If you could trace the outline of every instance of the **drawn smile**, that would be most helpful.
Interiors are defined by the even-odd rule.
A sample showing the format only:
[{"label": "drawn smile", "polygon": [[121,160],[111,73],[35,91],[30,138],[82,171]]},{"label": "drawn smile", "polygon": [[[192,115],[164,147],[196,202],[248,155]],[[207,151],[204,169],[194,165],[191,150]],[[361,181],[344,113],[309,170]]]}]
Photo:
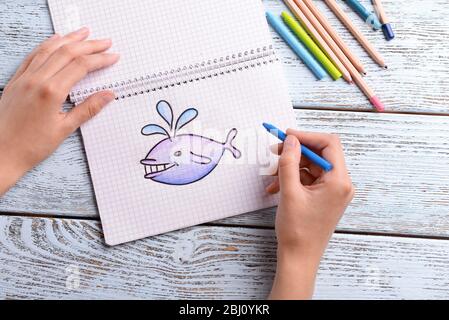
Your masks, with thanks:
[{"label": "drawn smile", "polygon": [[149,164],[144,160],[142,160],[142,163],[145,167],[145,171],[146,175],[145,178],[152,178],[159,174],[163,173],[176,166],[176,164]]}]

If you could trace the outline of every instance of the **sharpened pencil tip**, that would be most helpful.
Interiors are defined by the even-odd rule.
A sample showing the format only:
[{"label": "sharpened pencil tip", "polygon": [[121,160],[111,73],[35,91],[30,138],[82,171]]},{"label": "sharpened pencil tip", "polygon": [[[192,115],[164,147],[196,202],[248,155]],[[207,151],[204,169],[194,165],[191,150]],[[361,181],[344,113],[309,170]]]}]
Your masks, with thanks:
[{"label": "sharpened pencil tip", "polygon": [[388,66],[386,65],[385,64],[384,69],[388,69]]}]

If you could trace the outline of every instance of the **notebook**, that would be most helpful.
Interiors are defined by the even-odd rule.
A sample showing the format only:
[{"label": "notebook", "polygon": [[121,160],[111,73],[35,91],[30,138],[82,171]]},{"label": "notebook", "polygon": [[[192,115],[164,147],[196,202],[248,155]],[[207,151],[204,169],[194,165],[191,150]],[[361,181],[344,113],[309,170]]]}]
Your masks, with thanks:
[{"label": "notebook", "polygon": [[274,206],[279,200],[264,191],[271,178],[261,174],[261,169],[272,163],[267,146],[275,141],[262,129],[262,122],[271,121],[281,128],[294,127],[294,115],[279,61],[274,51],[262,4],[260,0],[169,0],[159,1],[137,0],[48,0],[56,33],[64,34],[84,26],[91,28],[91,38],[111,38],[114,44],[111,51],[122,54],[118,65],[91,74],[74,87],[70,95],[72,102],[78,104],[99,90],[110,89],[116,93],[117,99],[92,120],[82,127],[82,133],[105,238],[107,245],[115,245]]}]

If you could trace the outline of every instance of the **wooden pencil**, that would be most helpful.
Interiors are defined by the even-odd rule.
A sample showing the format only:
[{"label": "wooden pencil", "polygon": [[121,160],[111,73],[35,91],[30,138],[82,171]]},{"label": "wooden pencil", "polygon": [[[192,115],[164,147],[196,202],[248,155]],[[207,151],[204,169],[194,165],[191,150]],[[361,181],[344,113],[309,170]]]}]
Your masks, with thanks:
[{"label": "wooden pencil", "polygon": [[315,28],[305,15],[301,12],[294,1],[295,0],[284,0],[285,3],[299,21],[302,26],[306,30],[319,46],[327,55],[330,59],[340,71],[344,79],[349,83],[353,83],[352,78],[348,70],[327,43],[321,36],[319,32]]},{"label": "wooden pencil", "polygon": [[361,90],[366,96],[377,111],[381,112],[385,111],[385,108],[383,104],[372,89],[369,86],[358,72],[352,67],[353,70],[350,70],[352,77],[354,81]]},{"label": "wooden pencil", "polygon": [[335,0],[324,0],[328,6],[333,12],[337,17],[345,26],[351,33],[354,37],[366,51],[370,55],[372,59],[382,67],[387,68],[384,60],[382,57],[366,38],[358,29],[353,23],[349,17],[340,7]]},{"label": "wooden pencil", "polygon": [[379,112],[383,112],[385,110],[384,106],[374,92],[364,80],[356,68],[352,64],[339,47],[333,40],[318,20],[308,8],[302,0],[294,0],[297,5],[299,9],[309,20],[319,32],[321,35],[332,48],[334,48],[334,52],[337,56],[342,62],[351,75],[352,79],[361,90],[368,98],[371,103]]},{"label": "wooden pencil", "polygon": [[340,59],[330,47],[306,16],[301,11],[293,0],[284,0],[285,3],[294,15],[299,21],[303,27],[317,43],[320,47],[327,55],[329,58],[341,72],[344,79],[349,83],[353,83],[352,77],[347,69],[343,63]]},{"label": "wooden pencil", "polygon": [[395,37],[395,35],[392,27],[386,14],[383,6],[381,0],[372,0],[372,2],[382,24],[382,29],[385,37],[387,41],[392,41]]},{"label": "wooden pencil", "polygon": [[351,62],[333,39],[328,33],[311,11],[308,8],[302,0],[293,0],[296,5],[298,9],[308,20],[311,24],[318,32],[337,57],[338,57],[346,69],[350,74],[352,79],[352,75],[349,69],[351,68],[355,69]]},{"label": "wooden pencil", "polygon": [[303,2],[314,16],[315,16],[318,21],[332,38],[334,41],[343,52],[346,56],[351,62],[354,67],[361,73],[366,75],[365,69],[363,65],[357,56],[352,52],[344,41],[335,30],[331,25],[326,18],[315,5],[311,0],[297,0],[297,2]]},{"label": "wooden pencil", "polygon": [[379,0],[372,0],[372,2],[376,11],[376,12],[378,15],[381,23],[384,24],[389,23],[389,21],[386,14],[381,1]]}]

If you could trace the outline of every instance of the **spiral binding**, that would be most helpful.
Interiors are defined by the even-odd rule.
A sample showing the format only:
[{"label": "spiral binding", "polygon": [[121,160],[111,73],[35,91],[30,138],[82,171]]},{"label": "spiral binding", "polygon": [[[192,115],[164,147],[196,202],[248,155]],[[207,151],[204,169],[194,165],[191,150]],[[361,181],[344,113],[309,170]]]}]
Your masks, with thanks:
[{"label": "spiral binding", "polygon": [[145,76],[100,87],[88,89],[71,93],[70,98],[73,103],[78,104],[82,102],[89,96],[97,92],[105,90],[112,90],[116,95],[116,100],[126,99],[127,98],[170,88],[234,73],[270,64],[278,60],[273,49],[272,45],[223,57],[216,59],[203,62],[173,70]]}]

